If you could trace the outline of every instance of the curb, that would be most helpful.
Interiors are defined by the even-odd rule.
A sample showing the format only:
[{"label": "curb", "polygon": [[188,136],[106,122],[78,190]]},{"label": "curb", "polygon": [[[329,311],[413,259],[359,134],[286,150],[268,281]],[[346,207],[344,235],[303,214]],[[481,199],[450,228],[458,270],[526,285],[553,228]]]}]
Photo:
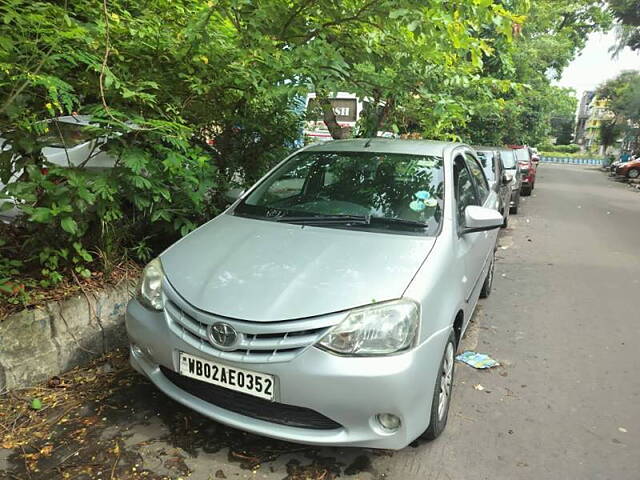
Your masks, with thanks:
[{"label": "curb", "polygon": [[25,310],[9,316],[0,323],[0,392],[28,387],[90,361],[117,347],[127,343],[124,321],[126,306],[134,291],[134,283],[124,282],[122,284],[106,288],[97,292],[83,293],[61,301],[53,301],[32,310]]}]

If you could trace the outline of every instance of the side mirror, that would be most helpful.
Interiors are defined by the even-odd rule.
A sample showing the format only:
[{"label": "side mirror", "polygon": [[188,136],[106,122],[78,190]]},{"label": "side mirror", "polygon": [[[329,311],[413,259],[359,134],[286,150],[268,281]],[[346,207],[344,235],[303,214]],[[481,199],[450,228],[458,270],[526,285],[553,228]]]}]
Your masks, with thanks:
[{"label": "side mirror", "polygon": [[502,227],[504,221],[503,216],[496,210],[478,206],[468,206],[465,210],[465,224],[461,234],[464,234],[491,230]]},{"label": "side mirror", "polygon": [[224,195],[227,200],[231,202],[234,202],[241,197],[241,196],[245,191],[245,190],[238,187],[236,187],[226,191]]}]

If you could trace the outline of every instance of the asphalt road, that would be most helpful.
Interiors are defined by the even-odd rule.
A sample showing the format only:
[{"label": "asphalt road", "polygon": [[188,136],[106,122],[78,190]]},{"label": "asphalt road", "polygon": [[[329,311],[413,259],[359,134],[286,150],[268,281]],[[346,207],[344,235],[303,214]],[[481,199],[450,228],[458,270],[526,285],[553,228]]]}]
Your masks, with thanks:
[{"label": "asphalt road", "polygon": [[[400,452],[309,447],[268,440],[218,425],[172,402],[124,366],[124,358],[95,370],[110,382],[104,389],[89,388],[90,382],[75,379],[83,402],[62,422],[59,416],[46,424],[51,429],[21,449],[0,449],[0,478],[37,479],[66,478],[162,478],[204,480],[219,478],[302,479],[330,480],[334,478],[411,480],[590,479],[636,480],[640,478],[640,275],[640,194],[606,177],[601,171],[587,167],[542,165],[533,195],[524,199],[519,215],[511,217],[510,227],[501,236],[493,295],[481,304],[463,347],[490,354],[503,365],[486,372],[457,363],[454,396],[447,431],[433,443],[416,443]],[[40,459],[35,458],[50,444],[54,450]]]}]

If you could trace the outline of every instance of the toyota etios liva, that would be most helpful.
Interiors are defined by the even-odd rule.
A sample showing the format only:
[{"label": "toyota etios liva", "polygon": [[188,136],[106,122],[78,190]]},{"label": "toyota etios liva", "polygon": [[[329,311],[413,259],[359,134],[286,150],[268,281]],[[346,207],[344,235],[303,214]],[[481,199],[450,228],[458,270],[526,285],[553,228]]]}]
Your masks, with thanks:
[{"label": "toyota etios liva", "polygon": [[504,219],[496,210],[498,195],[491,190],[473,151],[463,144],[376,139],[337,141],[304,148],[283,161],[223,213],[174,244],[145,268],[138,294],[128,305],[126,322],[131,344],[131,364],[169,397],[218,422],[261,435],[300,443],[401,449],[420,436],[432,440],[442,432],[447,420],[454,370],[454,353],[479,297],[490,294],[497,232]]}]

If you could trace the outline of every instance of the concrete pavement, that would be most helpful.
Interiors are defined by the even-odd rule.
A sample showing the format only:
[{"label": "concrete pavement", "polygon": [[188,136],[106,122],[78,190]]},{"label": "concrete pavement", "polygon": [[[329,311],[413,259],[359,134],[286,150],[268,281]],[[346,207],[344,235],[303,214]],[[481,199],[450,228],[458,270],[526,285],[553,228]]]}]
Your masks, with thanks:
[{"label": "concrete pavement", "polygon": [[[207,480],[216,478],[323,479],[339,478],[412,480],[581,479],[638,480],[640,474],[640,339],[640,195],[590,167],[541,165],[533,197],[524,197],[520,214],[510,218],[510,226],[501,237],[493,293],[480,307],[464,346],[490,354],[503,366],[482,372],[458,363],[449,424],[443,436],[433,443],[417,442],[400,452],[308,447],[260,438],[216,424],[174,403],[125,368],[122,358],[113,357],[104,376],[110,383],[98,393],[89,389],[67,422],[47,423],[49,431],[21,448],[3,449],[0,430],[0,478],[40,479],[63,478],[176,478]],[[54,453],[31,463],[25,456],[51,443]]]}]

